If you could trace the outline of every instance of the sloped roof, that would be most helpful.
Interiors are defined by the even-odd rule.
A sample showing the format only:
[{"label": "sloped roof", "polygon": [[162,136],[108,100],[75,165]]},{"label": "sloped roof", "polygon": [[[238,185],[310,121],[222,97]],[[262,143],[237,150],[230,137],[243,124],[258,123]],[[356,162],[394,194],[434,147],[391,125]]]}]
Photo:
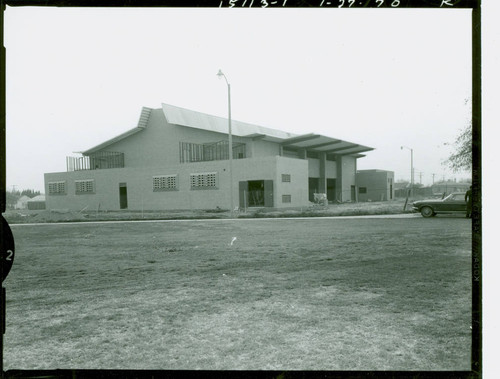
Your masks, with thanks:
[{"label": "sloped roof", "polygon": [[[166,119],[168,123],[199,129],[207,130],[224,134],[228,134],[228,119],[182,108],[166,104],[162,104],[162,108]],[[231,123],[232,135],[243,137],[259,137],[263,139],[275,142],[279,142],[284,139],[296,136],[296,134],[286,132],[257,125],[243,122],[231,119]]]},{"label": "sloped roof", "polygon": [[[317,134],[309,134],[299,135],[243,122],[231,120],[231,124],[232,134],[236,136],[256,138],[279,143],[284,146],[294,149],[304,149],[321,153],[345,155],[352,155],[356,157],[362,157],[359,153],[373,150],[373,148]],[[228,119],[210,115],[174,106],[166,104],[162,104],[162,106],[165,117],[169,123],[179,125],[200,129],[227,134],[228,132]]]},{"label": "sloped roof", "polygon": [[[253,124],[243,122],[235,120],[231,120],[232,135],[242,137],[252,138],[279,143],[283,146],[290,149],[304,149],[320,153],[344,155],[350,155],[356,157],[363,157],[359,153],[373,150],[373,148],[338,139],[333,138],[322,135],[310,133],[310,134],[299,135]],[[192,128],[205,130],[224,134],[228,134],[228,119],[162,103],[162,109],[165,117],[168,123]],[[103,149],[108,146],[132,135],[142,130],[146,127],[148,119],[152,109],[144,107],[137,127],[81,153],[87,155]]]},{"label": "sloped roof", "polygon": [[45,195],[37,195],[39,196],[35,196],[35,197],[30,199],[30,200],[27,201],[29,202],[33,202],[44,201],[46,200]]},{"label": "sloped roof", "polygon": [[125,132],[92,148],[82,152],[83,155],[87,155],[95,152],[101,150],[110,145],[126,138],[141,131],[146,128],[149,118],[150,114],[152,110],[151,108],[143,107],[141,113],[138,123],[137,127],[136,127]]},{"label": "sloped roof", "polygon": [[31,200],[31,198],[25,195],[21,196],[16,202],[16,205],[26,205],[27,202]]}]

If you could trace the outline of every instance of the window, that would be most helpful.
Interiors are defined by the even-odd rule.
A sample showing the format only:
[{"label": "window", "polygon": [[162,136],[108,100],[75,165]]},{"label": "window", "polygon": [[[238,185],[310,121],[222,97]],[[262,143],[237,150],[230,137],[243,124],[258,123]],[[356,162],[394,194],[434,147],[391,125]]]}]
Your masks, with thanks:
[{"label": "window", "polygon": [[153,191],[155,192],[160,191],[177,190],[178,188],[178,184],[177,175],[165,175],[161,176],[154,176],[153,179]]},{"label": "window", "polygon": [[66,195],[66,182],[64,181],[61,181],[57,182],[50,182],[48,183],[49,189],[49,195]]},{"label": "window", "polygon": [[288,194],[284,195],[286,194],[282,195],[282,203],[291,203],[291,195]]},{"label": "window", "polygon": [[218,178],[217,173],[198,173],[194,174],[191,174],[190,177],[191,189],[217,189],[218,182]]},{"label": "window", "polygon": [[92,180],[75,180],[75,193],[78,194],[91,194],[95,193],[94,179],[90,179]]},{"label": "window", "polygon": [[291,175],[289,174],[282,174],[282,182],[291,182]]},{"label": "window", "polygon": [[[221,160],[225,160],[229,159],[229,144],[227,140],[217,142],[201,144],[197,143],[179,142],[180,163],[199,162]],[[243,143],[233,143],[232,150],[234,159],[241,159],[246,157],[246,145]]]},{"label": "window", "polygon": [[359,187],[359,194],[366,194],[367,192],[367,188],[365,187]]}]

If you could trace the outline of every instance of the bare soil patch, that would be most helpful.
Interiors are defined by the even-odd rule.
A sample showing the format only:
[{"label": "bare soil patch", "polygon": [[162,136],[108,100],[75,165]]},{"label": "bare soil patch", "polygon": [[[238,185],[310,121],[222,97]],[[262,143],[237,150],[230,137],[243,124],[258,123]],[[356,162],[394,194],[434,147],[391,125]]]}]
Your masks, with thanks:
[{"label": "bare soil patch", "polygon": [[81,212],[71,211],[67,209],[53,210],[9,210],[3,215],[9,224],[30,223],[69,222],[126,220],[164,220],[187,219],[226,219],[230,218],[299,217],[344,216],[390,214],[410,213],[410,205],[407,206],[407,211],[403,210],[404,206],[404,199],[398,199],[393,201],[332,204],[325,206],[316,205],[312,203],[306,207],[283,209],[278,210],[274,208],[250,208],[240,210],[232,214],[227,210],[215,209],[164,211],[130,211],[126,210],[118,211],[103,211],[99,212],[86,210]]},{"label": "bare soil patch", "polygon": [[7,330],[5,336],[4,369],[160,369],[385,370],[470,370],[471,250],[470,221],[464,218],[422,219],[392,219],[236,220],[150,223],[13,225],[16,242],[16,256],[13,268],[3,285],[7,288]]}]

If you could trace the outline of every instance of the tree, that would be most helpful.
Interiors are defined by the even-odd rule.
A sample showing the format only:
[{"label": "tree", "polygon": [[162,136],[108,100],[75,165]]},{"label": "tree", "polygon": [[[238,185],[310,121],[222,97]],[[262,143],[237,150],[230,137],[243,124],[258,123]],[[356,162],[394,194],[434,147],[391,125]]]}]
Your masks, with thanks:
[{"label": "tree", "polygon": [[454,151],[449,157],[443,164],[447,165],[453,172],[464,171],[472,171],[472,125],[470,124],[462,130],[453,143]]}]

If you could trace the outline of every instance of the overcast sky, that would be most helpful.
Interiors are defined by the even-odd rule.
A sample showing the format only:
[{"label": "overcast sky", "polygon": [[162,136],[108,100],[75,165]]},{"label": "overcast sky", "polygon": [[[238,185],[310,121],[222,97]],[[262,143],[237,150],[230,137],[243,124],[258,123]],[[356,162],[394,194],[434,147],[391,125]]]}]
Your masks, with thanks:
[{"label": "overcast sky", "polygon": [[434,180],[469,177],[468,173],[453,173],[442,164],[452,151],[449,145],[470,120],[471,76],[471,10],[411,9],[104,9],[8,7],[5,13],[5,43],[7,55],[7,185],[9,190],[30,188],[43,191],[43,173],[66,171],[65,158],[92,147],[136,126],[143,106],[158,108],[165,103],[227,118],[227,85],[215,75],[221,68],[231,84],[232,115],[233,119],[300,134],[317,133],[376,148],[358,161],[358,169],[381,169],[394,171],[397,180],[410,178],[410,150],[399,148],[403,145],[414,149],[415,182],[430,184]]}]

